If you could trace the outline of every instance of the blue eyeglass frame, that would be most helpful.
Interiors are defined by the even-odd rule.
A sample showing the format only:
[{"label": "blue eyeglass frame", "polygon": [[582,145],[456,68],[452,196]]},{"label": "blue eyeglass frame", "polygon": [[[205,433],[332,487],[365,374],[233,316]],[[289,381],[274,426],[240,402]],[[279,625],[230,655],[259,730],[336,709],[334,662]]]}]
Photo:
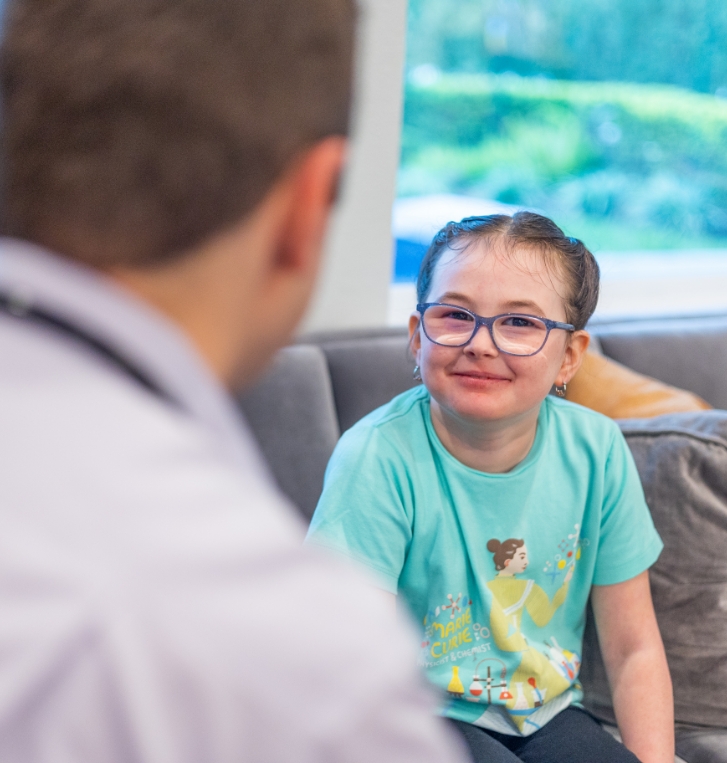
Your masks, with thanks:
[{"label": "blue eyeglass frame", "polygon": [[[480,316],[468,309],[461,306],[448,303],[420,303],[415,307],[421,315],[422,328],[429,341],[440,346],[451,347],[464,347],[473,341],[480,327],[484,326],[488,329],[492,342],[499,352],[517,357],[530,357],[540,352],[547,342],[550,333],[554,328],[572,332],[576,330],[574,325],[524,313],[505,313],[490,317]],[[495,321],[504,317],[519,317],[535,319],[543,323],[547,329],[545,337],[540,347],[533,352],[523,355],[506,351],[499,347],[494,335],[493,326]],[[473,316],[475,322],[471,335],[467,341],[456,345],[440,343],[430,337],[427,332],[424,317],[426,309],[437,306],[450,307]]]}]

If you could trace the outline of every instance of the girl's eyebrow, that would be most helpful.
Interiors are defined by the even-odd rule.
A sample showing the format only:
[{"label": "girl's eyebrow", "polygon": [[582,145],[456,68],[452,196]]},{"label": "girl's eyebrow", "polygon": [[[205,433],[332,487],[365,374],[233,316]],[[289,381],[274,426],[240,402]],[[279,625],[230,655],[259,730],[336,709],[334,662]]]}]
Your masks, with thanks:
[{"label": "girl's eyebrow", "polygon": [[[541,316],[545,314],[540,306],[535,302],[531,300],[512,300],[502,304],[502,309],[506,312],[527,311],[535,315]],[[439,302],[454,304],[460,304],[469,307],[473,304],[470,298],[463,294],[456,292],[446,292],[439,298]]]},{"label": "girl's eyebrow", "polygon": [[463,294],[456,292],[446,292],[440,297],[439,302],[450,303],[464,303],[468,305],[472,304],[470,298]]},{"label": "girl's eyebrow", "polygon": [[528,310],[532,312],[536,315],[543,315],[544,313],[541,307],[535,302],[528,300],[515,300],[504,303],[503,307],[505,307],[508,311],[519,310]]}]

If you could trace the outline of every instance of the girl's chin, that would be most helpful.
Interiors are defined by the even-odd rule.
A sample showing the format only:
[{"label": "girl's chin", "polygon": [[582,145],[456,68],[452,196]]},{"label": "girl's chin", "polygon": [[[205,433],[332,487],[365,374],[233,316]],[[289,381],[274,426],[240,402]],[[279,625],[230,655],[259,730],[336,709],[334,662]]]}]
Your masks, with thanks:
[{"label": "girl's chin", "polygon": [[522,412],[511,408],[505,401],[492,401],[488,404],[483,404],[483,401],[478,401],[478,403],[469,405],[456,403],[447,407],[459,418],[474,423],[486,423],[496,421],[503,421],[508,419],[517,417]]},{"label": "girl's chin", "polygon": [[499,394],[480,394],[476,395],[467,395],[453,396],[446,400],[440,398],[436,405],[457,419],[471,423],[484,425],[496,422],[505,423],[509,420],[516,421],[530,412],[537,414],[540,401],[535,401],[534,405],[523,407],[522,401],[512,400],[510,396]]},{"label": "girl's chin", "polygon": [[517,414],[508,415],[507,412],[504,416],[502,411],[476,411],[466,410],[464,411],[456,411],[459,419],[474,425],[478,424],[483,425],[489,424],[497,422],[506,423],[510,420],[517,418]]}]

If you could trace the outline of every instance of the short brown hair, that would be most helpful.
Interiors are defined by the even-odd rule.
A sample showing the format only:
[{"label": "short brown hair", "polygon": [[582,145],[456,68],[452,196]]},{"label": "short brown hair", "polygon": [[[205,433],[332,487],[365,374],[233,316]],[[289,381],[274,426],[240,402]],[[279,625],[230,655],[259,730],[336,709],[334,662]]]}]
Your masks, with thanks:
[{"label": "short brown hair", "polygon": [[296,156],[323,137],[347,133],[350,96],[355,9],[352,0],[13,0],[7,9],[0,66],[3,107],[2,161],[3,179],[3,233],[30,240],[98,267],[162,264],[237,222],[252,210]]},{"label": "short brown hair", "polygon": [[594,256],[579,239],[568,237],[551,219],[535,213],[523,211],[512,215],[494,215],[466,218],[459,222],[450,222],[436,234],[422,262],[417,283],[417,303],[424,303],[428,295],[436,266],[442,254],[449,248],[454,248],[457,242],[462,242],[464,246],[477,241],[504,243],[508,247],[522,246],[537,249],[547,260],[559,267],[569,287],[569,294],[565,306],[567,319],[577,330],[584,329],[598,303],[600,277],[599,268]]}]

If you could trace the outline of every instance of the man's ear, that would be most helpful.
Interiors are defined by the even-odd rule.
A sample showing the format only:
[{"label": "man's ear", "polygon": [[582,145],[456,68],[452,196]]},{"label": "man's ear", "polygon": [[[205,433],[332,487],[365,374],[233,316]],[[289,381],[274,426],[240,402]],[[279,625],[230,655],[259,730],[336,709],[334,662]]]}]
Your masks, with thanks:
[{"label": "man's ear", "polygon": [[289,171],[284,183],[288,192],[288,203],[285,218],[281,227],[274,265],[278,269],[304,272],[317,269],[320,258],[327,225],[332,207],[336,200],[341,176],[345,160],[347,140],[340,136],[331,136],[308,148]]},{"label": "man's ear", "polygon": [[565,353],[564,359],[560,371],[554,383],[558,386],[569,383],[580,367],[590,342],[590,336],[588,332],[584,330],[580,330],[571,334]]}]

